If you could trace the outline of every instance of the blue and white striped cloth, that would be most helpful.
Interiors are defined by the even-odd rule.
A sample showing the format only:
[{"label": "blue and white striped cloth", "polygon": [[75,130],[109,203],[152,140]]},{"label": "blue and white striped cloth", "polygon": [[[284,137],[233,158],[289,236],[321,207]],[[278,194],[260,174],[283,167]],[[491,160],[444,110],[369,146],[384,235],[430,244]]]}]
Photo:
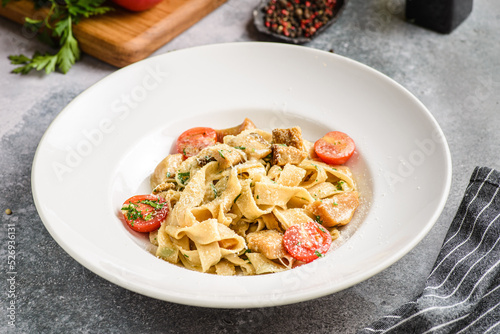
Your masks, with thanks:
[{"label": "blue and white striped cloth", "polygon": [[435,334],[454,333],[478,333],[487,334],[500,333],[500,172],[486,167],[476,167],[454,220],[452,222],[434,266],[428,277],[424,290],[416,299],[401,306],[390,314],[359,330],[356,334],[409,333],[431,333]]}]

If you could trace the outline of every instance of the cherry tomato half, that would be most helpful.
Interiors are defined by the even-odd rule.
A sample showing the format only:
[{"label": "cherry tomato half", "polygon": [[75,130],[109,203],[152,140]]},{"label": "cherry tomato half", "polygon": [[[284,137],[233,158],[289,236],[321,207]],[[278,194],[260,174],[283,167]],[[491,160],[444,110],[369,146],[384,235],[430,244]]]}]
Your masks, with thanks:
[{"label": "cherry tomato half", "polygon": [[177,152],[183,154],[185,158],[198,154],[203,148],[217,144],[217,134],[215,130],[211,128],[207,127],[196,127],[188,130],[184,132],[178,137],[176,145]]},{"label": "cherry tomato half", "polygon": [[348,161],[353,154],[355,149],[355,144],[353,140],[346,134],[342,132],[337,131],[333,131],[328,133],[323,137],[315,142],[314,147],[315,153],[319,156],[321,160],[328,164],[339,165],[343,164]]},{"label": "cherry tomato half", "polygon": [[155,6],[163,0],[111,0],[115,3],[121,6],[122,7],[132,11],[143,11],[151,8]]},{"label": "cherry tomato half", "polygon": [[130,198],[123,203],[121,210],[126,221],[132,229],[138,232],[150,232],[159,228],[166,217],[168,213],[168,207],[164,199],[155,195],[138,195]]},{"label": "cherry tomato half", "polygon": [[286,230],[284,234],[283,241],[285,247],[290,254],[296,259],[307,263],[317,259],[317,258],[321,257],[329,250],[332,239],[330,233],[322,226],[315,222],[311,221],[306,223],[293,225]]}]

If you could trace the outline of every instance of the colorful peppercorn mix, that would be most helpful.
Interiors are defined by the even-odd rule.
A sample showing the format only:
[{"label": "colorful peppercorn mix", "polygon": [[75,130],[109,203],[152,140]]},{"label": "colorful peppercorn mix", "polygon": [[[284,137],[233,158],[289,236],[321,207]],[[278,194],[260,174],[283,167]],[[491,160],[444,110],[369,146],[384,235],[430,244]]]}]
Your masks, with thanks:
[{"label": "colorful peppercorn mix", "polygon": [[334,10],[337,0],[270,0],[268,4],[263,8],[264,14],[264,24],[270,31],[290,38],[305,37],[310,38],[323,26],[331,19],[333,18]]}]

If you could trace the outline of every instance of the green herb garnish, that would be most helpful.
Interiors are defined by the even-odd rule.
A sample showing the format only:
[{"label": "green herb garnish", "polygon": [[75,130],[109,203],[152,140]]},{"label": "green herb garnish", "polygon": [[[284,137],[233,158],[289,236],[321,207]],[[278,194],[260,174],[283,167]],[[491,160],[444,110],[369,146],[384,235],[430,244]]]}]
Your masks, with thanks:
[{"label": "green herb garnish", "polygon": [[[121,210],[126,211],[125,214],[128,220],[132,221],[131,224],[133,227],[133,221],[140,219],[147,221],[153,218],[155,212],[149,212],[145,217],[142,213],[142,211],[138,210],[139,205],[129,202],[129,204],[121,208]],[[155,209],[162,209],[165,203],[160,203],[159,200],[154,201],[146,199],[138,202],[144,204],[151,206]]]},{"label": "green herb garnish", "polygon": [[215,198],[217,198],[218,194],[217,190],[213,184],[212,183],[210,184],[212,189],[214,193]]},{"label": "green herb garnish", "polygon": [[[96,15],[101,15],[111,10],[111,7],[101,6],[106,0],[49,0],[45,1],[39,0],[34,0],[36,10],[42,7],[49,7],[48,13],[43,19],[33,19],[26,17],[24,26],[29,31],[37,34],[39,39],[52,46],[58,46],[59,49],[56,54],[35,52],[31,58],[22,54],[16,55],[11,55],[8,57],[12,65],[20,65],[11,72],[19,74],[28,74],[32,70],[43,71],[47,74],[53,72],[57,69],[65,75],[80,57],[80,51],[78,43],[73,34],[73,25],[78,24],[81,19]],[[2,0],[2,5],[5,6],[11,0]]]},{"label": "green herb garnish", "polygon": [[236,202],[239,198],[241,195],[241,193],[239,194],[238,195],[234,200],[233,203],[237,203]]},{"label": "green herb garnish", "polygon": [[137,205],[130,202],[129,203],[127,206],[124,206],[120,209],[127,212],[125,214],[127,218],[129,220],[145,219],[143,218],[142,212],[137,209],[138,205]]},{"label": "green herb garnish", "polygon": [[179,181],[182,185],[186,185],[186,184],[190,177],[190,172],[187,172],[183,173],[178,173],[177,176],[179,180]]},{"label": "green herb garnish", "polygon": [[323,254],[316,250],[314,253],[318,258],[321,257],[323,257]]},{"label": "green herb garnish", "polygon": [[165,204],[165,202],[161,203],[160,204],[159,200],[149,200],[148,199],[140,201],[140,203],[146,204],[154,208],[155,209],[162,209]]}]

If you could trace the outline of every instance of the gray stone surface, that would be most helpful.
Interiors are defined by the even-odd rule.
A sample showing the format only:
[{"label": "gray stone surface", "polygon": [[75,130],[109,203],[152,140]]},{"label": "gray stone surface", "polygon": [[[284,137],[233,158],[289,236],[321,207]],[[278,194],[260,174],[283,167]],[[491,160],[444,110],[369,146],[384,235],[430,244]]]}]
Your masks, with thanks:
[{"label": "gray stone surface", "polygon": [[[356,329],[371,322],[418,293],[425,281],[462,196],[473,168],[478,165],[500,168],[499,150],[500,146],[500,2],[493,0],[476,1],[471,16],[450,35],[443,35],[406,23],[403,18],[404,0],[351,0],[338,22],[307,46],[314,48],[333,51],[366,64],[388,75],[406,87],[428,107],[443,129],[451,150],[453,165],[451,192],[443,212],[432,230],[412,251],[386,270],[358,285],[325,297],[292,305],[260,309],[208,309],[174,304],[153,299],[128,291],[101,278],[82,266],[65,253],[51,237],[38,216],[32,199],[30,179],[31,165],[38,142],[52,120],[78,94],[116,69],[87,55],[66,75],[54,74],[47,76],[38,73],[22,77],[8,73],[12,68],[6,57],[14,53],[30,53],[44,47],[33,39],[24,37],[20,26],[0,17],[0,215],[1,219],[0,234],[0,333],[288,333],[354,333]],[[251,23],[251,12],[259,0],[231,0],[154,54],[161,54],[171,50],[206,44],[239,41],[269,41],[266,37],[257,33]],[[15,302],[16,328],[8,327],[9,288],[7,259],[8,243],[8,224],[15,225],[16,261]],[[13,215],[3,214],[6,208],[12,209]]]}]

